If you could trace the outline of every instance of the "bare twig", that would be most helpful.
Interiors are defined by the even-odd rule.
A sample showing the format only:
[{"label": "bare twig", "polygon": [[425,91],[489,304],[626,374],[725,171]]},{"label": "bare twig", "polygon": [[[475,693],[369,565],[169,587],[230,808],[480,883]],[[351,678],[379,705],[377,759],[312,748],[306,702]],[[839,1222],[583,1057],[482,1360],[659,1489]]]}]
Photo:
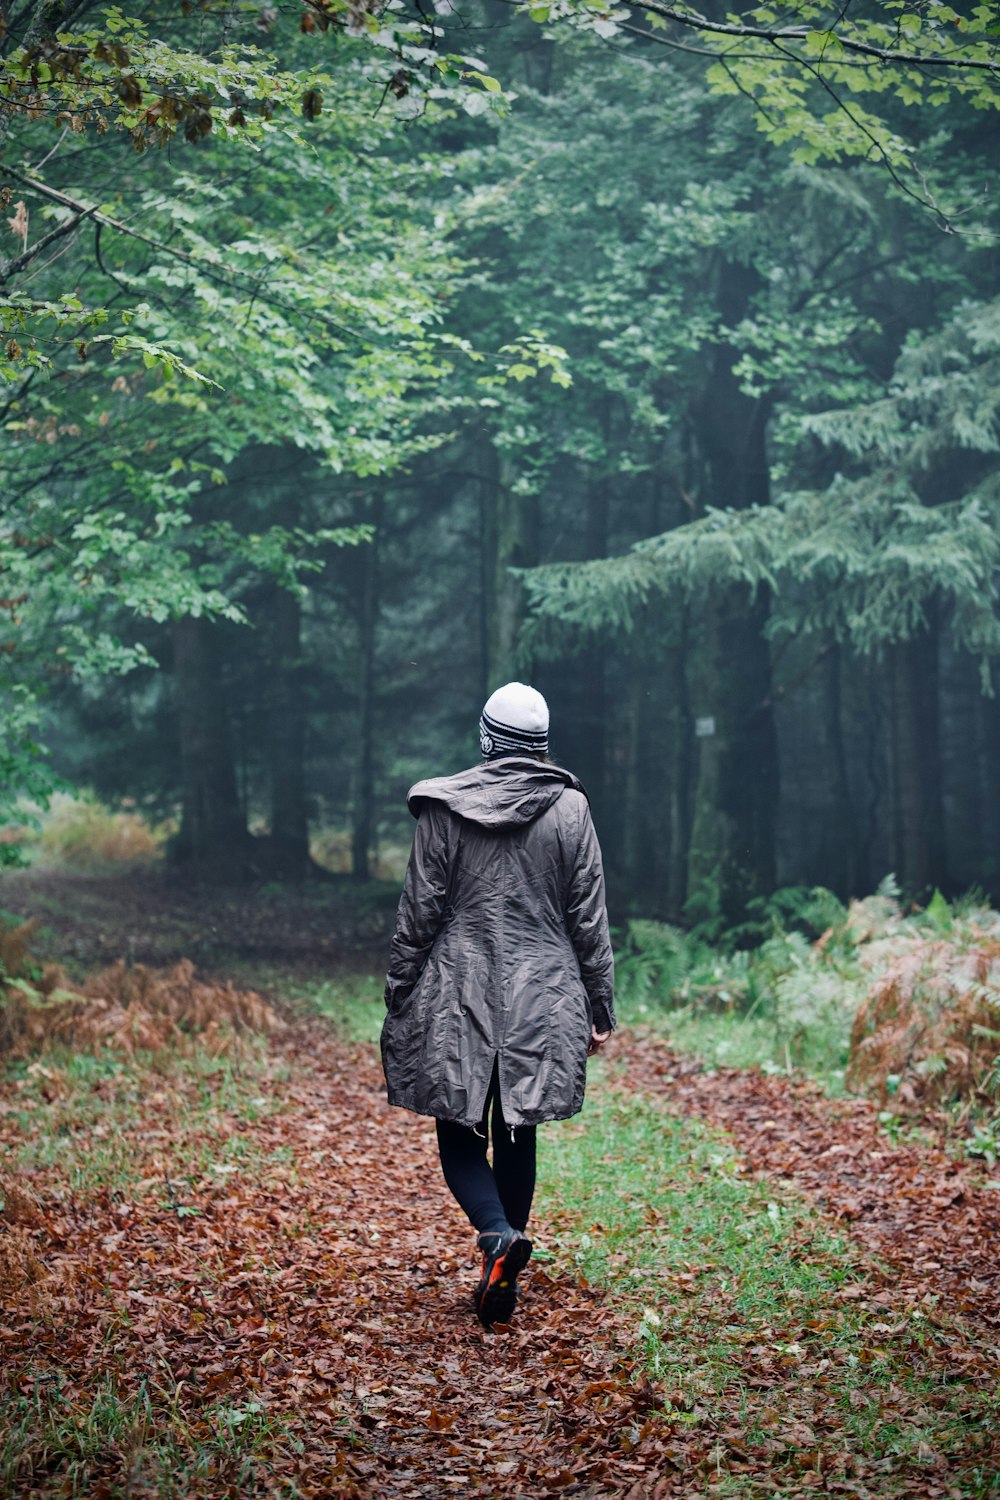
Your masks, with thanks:
[{"label": "bare twig", "polygon": [[68,219],[63,221],[20,255],[5,263],[0,269],[0,284],[4,283],[31,263],[49,245],[75,230],[83,220],[94,215],[97,209],[80,207],[78,211]]},{"label": "bare twig", "polygon": [[892,180],[900,190],[923,208],[928,209],[936,216],[940,227],[951,233],[957,232],[949,218],[932,198],[913,191],[898,174],[885,148],[872,132],[823,76],[818,68],[776,43],[777,50],[808,71],[851,122],[870,142]]},{"label": "bare twig", "polygon": [[39,172],[55,154],[59,150],[69,131],[69,127],[65,126],[55,144],[43,158],[40,162],[33,164],[32,168],[35,172]]},{"label": "bare twig", "polygon": [[131,296],[131,289],[112,271],[105,266],[101,252],[101,235],[104,225],[99,219],[95,226],[95,238],[94,251],[96,263],[103,274],[115,282],[118,287]]}]

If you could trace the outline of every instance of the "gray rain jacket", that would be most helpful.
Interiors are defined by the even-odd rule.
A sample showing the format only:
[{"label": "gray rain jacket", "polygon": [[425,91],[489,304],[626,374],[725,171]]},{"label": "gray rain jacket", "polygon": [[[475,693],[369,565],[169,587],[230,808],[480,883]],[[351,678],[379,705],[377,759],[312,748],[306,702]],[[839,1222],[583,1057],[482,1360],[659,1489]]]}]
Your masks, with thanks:
[{"label": "gray rain jacket", "polygon": [[390,951],[382,1054],[390,1104],[472,1126],[481,1119],[496,1058],[503,1115],[511,1127],[569,1117],[582,1108],[592,1018],[614,1025],[613,970],[600,850],[583,787],[568,771],[530,757],[514,756],[483,763],[458,774],[419,782],[409,792],[408,805],[418,822]]}]

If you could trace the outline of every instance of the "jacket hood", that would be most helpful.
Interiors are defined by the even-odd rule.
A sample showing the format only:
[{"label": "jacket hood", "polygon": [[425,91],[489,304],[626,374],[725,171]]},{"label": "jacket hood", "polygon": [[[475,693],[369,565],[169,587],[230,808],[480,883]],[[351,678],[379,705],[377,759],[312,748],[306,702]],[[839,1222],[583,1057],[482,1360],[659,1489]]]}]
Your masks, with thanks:
[{"label": "jacket hood", "polygon": [[408,807],[414,818],[418,817],[424,800],[439,800],[458,815],[484,827],[494,829],[521,826],[532,822],[556,802],[567,786],[587,795],[578,778],[555,764],[538,761],[532,757],[512,756],[485,762],[451,776],[427,779],[414,785],[408,795]]}]

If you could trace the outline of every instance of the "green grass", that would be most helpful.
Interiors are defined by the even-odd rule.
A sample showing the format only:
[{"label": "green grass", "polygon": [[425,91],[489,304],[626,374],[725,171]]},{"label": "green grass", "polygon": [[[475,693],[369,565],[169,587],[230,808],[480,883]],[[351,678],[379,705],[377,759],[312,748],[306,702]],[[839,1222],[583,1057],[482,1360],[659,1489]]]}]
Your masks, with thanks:
[{"label": "green grass", "polygon": [[765,1006],[750,1015],[734,1010],[716,1011],[694,1004],[676,1006],[625,999],[618,1008],[620,1024],[646,1026],[662,1034],[678,1052],[699,1057],[708,1067],[760,1068],[766,1073],[789,1073],[798,1069],[809,1073],[834,1097],[843,1093],[850,1031],[850,1016],[841,1019],[821,1018],[801,1037],[789,1040]]},{"label": "green grass", "polygon": [[[941,1318],[871,1301],[864,1265],[851,1245],[822,1222],[815,1209],[775,1185],[748,1181],[730,1144],[700,1123],[672,1118],[648,1102],[601,1085],[599,1068],[583,1119],[541,1132],[539,1208],[557,1230],[548,1247],[557,1259],[631,1303],[635,1313],[635,1351],[665,1394],[666,1419],[687,1428],[704,1426],[716,1448],[718,1495],[802,1495],[803,1463],[840,1464],[850,1481],[871,1482],[880,1496],[917,1494],[938,1459],[947,1461],[956,1495],[1000,1495],[1000,1478],[986,1470],[982,1456],[990,1428],[1000,1416],[995,1384],[958,1381],[948,1354],[963,1338]],[[757,1472],[740,1473],[739,1455],[768,1450],[766,1485]]]},{"label": "green grass", "polygon": [[[107,1051],[89,1055],[54,1045],[36,1062],[8,1062],[3,1070],[4,1080],[13,1085],[10,1116],[21,1140],[8,1161],[17,1172],[42,1172],[80,1196],[103,1189],[133,1193],[138,1185],[173,1198],[180,1189],[205,1177],[233,1170],[258,1173],[281,1157],[280,1150],[264,1154],[238,1128],[281,1109],[280,1099],[269,1085],[287,1074],[287,1066],[271,1060],[262,1041],[241,1039],[239,1052],[223,1058],[203,1049],[181,1054],[167,1050],[125,1058]],[[160,1157],[167,1140],[170,1159],[169,1181],[151,1164]]]},{"label": "green grass", "polygon": [[113,1375],[105,1376],[84,1409],[63,1395],[58,1378],[36,1384],[32,1393],[8,1402],[3,1413],[4,1440],[0,1449],[0,1493],[13,1496],[34,1493],[46,1474],[58,1475],[58,1494],[76,1497],[93,1494],[96,1475],[105,1476],[103,1490],[108,1496],[155,1495],[166,1500],[189,1500],[209,1486],[232,1485],[232,1494],[259,1493],[280,1496],[294,1494],[287,1483],[273,1484],[269,1473],[282,1448],[293,1442],[286,1424],[267,1413],[260,1402],[220,1403],[205,1408],[192,1423],[160,1392],[145,1383],[137,1397],[122,1396]]},{"label": "green grass", "polygon": [[773,1072],[807,1071],[833,1093],[842,1093],[853,1017],[867,987],[851,949],[833,943],[820,952],[799,932],[777,929],[755,949],[716,947],[702,938],[662,923],[634,921],[620,938],[616,959],[619,1017],[624,1023],[646,1025],[666,1036],[678,1051],[696,1055],[711,1067],[757,1067]]},{"label": "green grass", "polygon": [[330,1021],[337,1033],[349,1041],[374,1043],[378,1041],[385,1014],[383,996],[384,976],[347,973],[335,979],[296,982],[288,985],[285,992],[293,1005],[320,1015]]}]

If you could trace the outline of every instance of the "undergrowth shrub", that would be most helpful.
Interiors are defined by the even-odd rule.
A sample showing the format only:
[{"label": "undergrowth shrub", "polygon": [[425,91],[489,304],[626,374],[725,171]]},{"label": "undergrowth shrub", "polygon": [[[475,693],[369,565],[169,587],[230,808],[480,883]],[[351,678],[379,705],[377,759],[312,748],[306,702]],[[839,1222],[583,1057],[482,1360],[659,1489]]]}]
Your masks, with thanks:
[{"label": "undergrowth shrub", "polygon": [[992,1106],[1000,1095],[1000,929],[994,918],[989,929],[975,922],[955,923],[948,936],[912,938],[879,971],[855,1017],[852,1030],[848,1082],[877,1093],[884,1103],[893,1094],[895,1107],[916,1107],[976,1099]]},{"label": "undergrowth shrub", "polygon": [[669,1033],[717,1062],[757,1063],[767,1068],[802,1066],[833,1080],[842,1070],[849,1086],[869,1092],[903,1110],[922,1111],[948,1106],[973,1115],[1000,1111],[1000,916],[974,895],[951,905],[937,892],[924,910],[904,914],[892,876],[873,895],[845,906],[823,888],[782,890],[751,908],[750,920],[717,944],[707,940],[705,927],[685,931],[664,923],[631,921],[615,962],[622,1007],[665,1014]]},{"label": "undergrowth shrub", "polygon": [[128,805],[115,809],[105,806],[93,793],[83,792],[77,795],[58,793],[53,797],[48,811],[40,816],[38,833],[23,836],[24,843],[45,861],[79,867],[85,867],[107,863],[135,863],[152,861],[158,857],[175,828],[173,820],[152,823],[137,809]]},{"label": "undergrowth shrub", "polygon": [[6,977],[14,978],[22,976],[27,966],[30,944],[40,925],[39,918],[32,918],[15,926],[0,925],[0,982]]},{"label": "undergrowth shrub", "polygon": [[[348,829],[321,827],[310,834],[310,854],[319,865],[333,873],[350,874],[353,867],[352,832]],[[382,840],[370,859],[370,874],[377,880],[400,881],[405,873],[411,845],[398,840]]]},{"label": "undergrowth shrub", "polygon": [[141,965],[128,967],[122,960],[75,986],[57,965],[46,965],[39,974],[30,963],[26,947],[34,926],[30,922],[13,929],[0,929],[0,1056],[24,1057],[57,1042],[85,1052],[108,1046],[127,1052],[182,1046],[189,1040],[220,1055],[231,1050],[243,1033],[269,1034],[281,1024],[274,1010],[255,991],[237,991],[231,983],[220,985],[197,980],[193,963],[185,959],[168,970],[156,971]]},{"label": "undergrowth shrub", "polygon": [[322,828],[310,834],[309,846],[312,858],[321,866],[334,873],[349,874],[352,869],[352,837],[350,829]]}]

